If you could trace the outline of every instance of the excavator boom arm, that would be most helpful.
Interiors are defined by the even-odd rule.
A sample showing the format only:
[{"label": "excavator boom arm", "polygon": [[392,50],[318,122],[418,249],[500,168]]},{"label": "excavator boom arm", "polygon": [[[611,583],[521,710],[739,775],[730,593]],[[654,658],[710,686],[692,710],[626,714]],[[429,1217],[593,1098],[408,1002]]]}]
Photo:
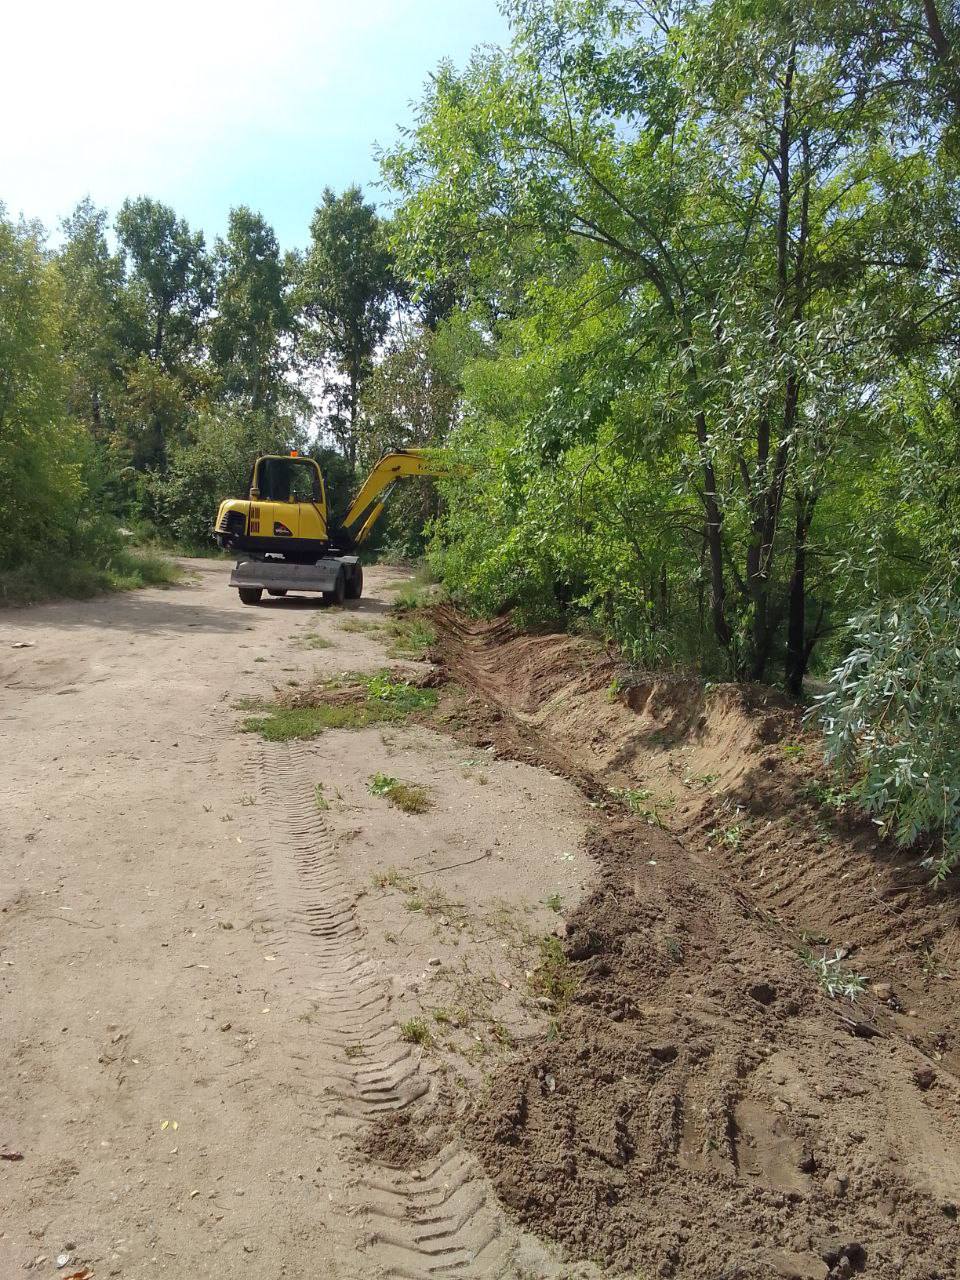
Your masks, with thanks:
[{"label": "excavator boom arm", "polygon": [[[440,455],[431,450],[396,450],[384,454],[371,470],[353,501],[342,522],[344,530],[352,534],[356,543],[361,543],[365,540],[383,509],[386,496],[384,492],[400,478],[422,476],[438,477],[448,473],[448,469]],[[367,512],[356,533],[352,532]],[[375,503],[371,512],[367,510]]]}]

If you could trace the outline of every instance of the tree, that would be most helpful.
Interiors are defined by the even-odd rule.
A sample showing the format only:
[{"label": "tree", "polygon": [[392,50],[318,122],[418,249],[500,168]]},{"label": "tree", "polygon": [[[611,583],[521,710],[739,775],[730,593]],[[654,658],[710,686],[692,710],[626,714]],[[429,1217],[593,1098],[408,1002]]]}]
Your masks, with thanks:
[{"label": "tree", "polygon": [[110,252],[106,236],[108,215],[88,199],[81,202],[70,216],[62,220],[63,243],[55,258],[63,284],[62,337],[64,354],[69,371],[68,411],[88,423],[95,435],[103,439],[109,428],[111,414],[110,403],[120,393],[124,360],[122,311],[123,283],[122,265],[118,256]]},{"label": "tree", "polygon": [[[395,332],[364,388],[361,400],[363,431],[361,455],[364,466],[370,466],[385,452],[391,449],[443,445],[457,417],[460,390],[452,379],[450,367],[444,357],[445,336],[415,322]],[[436,487],[432,480],[423,479],[405,484],[400,492],[395,492],[376,535],[389,544],[399,553],[408,556],[422,555],[426,523],[438,512]]]},{"label": "tree", "polygon": [[67,413],[69,378],[63,356],[62,322],[65,303],[61,278],[52,255],[45,249],[40,225],[9,221],[0,205],[0,569],[17,571],[29,578],[29,566],[98,551],[97,539],[89,540],[91,530],[97,533],[98,513],[91,499],[89,442],[84,430]]},{"label": "tree", "polygon": [[[933,175],[923,154],[883,143],[894,109],[889,97],[864,95],[809,12],[776,0],[745,8],[731,0],[692,6],[677,17],[667,6],[640,11],[609,0],[520,0],[509,7],[516,37],[510,52],[477,55],[462,76],[442,67],[428,90],[417,129],[385,157],[385,173],[406,197],[396,217],[395,239],[404,272],[416,280],[441,281],[469,260],[475,297],[483,300],[501,358],[514,359],[517,345],[559,340],[570,359],[554,371],[539,403],[526,403],[529,473],[521,489],[528,495],[549,481],[551,469],[592,444],[596,467],[604,437],[632,471],[644,461],[649,500],[633,511],[676,528],[684,541],[697,525],[714,640],[737,676],[762,679],[774,659],[785,664],[788,687],[798,691],[813,648],[825,631],[823,598],[810,618],[809,558],[820,509],[836,510],[854,458],[864,465],[883,448],[877,410],[895,390],[890,334],[930,298],[913,288],[930,257],[921,232],[891,249],[889,191],[913,191],[928,201]],[[863,458],[862,438],[876,442]]]},{"label": "tree", "polygon": [[217,241],[214,256],[216,288],[216,311],[210,325],[209,346],[217,383],[225,396],[255,410],[275,408],[291,396],[292,389],[285,379],[291,363],[291,346],[294,321],[289,295],[289,284],[275,235],[262,216],[243,206],[231,210],[227,237]]},{"label": "tree", "polygon": [[360,401],[363,386],[373,366],[374,356],[389,327],[394,279],[392,262],[381,223],[373,206],[364,201],[359,187],[352,186],[338,196],[327,187],[311,222],[311,241],[301,268],[296,298],[308,323],[307,347],[325,378],[325,392],[332,405],[327,421],[329,431],[348,460],[351,473],[355,471],[359,449]]},{"label": "tree", "polygon": [[124,201],[116,221],[117,236],[128,265],[132,318],[137,327],[140,351],[168,371],[175,372],[197,355],[202,324],[212,299],[212,271],[201,232],[191,232],[187,223],[177,217],[170,207],[147,197]]}]

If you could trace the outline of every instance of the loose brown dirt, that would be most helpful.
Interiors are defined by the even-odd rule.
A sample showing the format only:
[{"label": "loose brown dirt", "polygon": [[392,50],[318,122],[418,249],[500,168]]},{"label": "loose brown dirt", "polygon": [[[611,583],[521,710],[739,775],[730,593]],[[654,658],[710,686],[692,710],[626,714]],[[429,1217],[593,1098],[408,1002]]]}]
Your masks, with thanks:
[{"label": "loose brown dirt", "polygon": [[[499,1071],[466,1122],[467,1133],[504,1202],[522,1224],[563,1242],[573,1257],[593,1257],[630,1274],[689,1277],[952,1277],[957,1274],[960,1185],[960,1096],[957,1077],[957,899],[953,889],[934,894],[917,866],[880,845],[864,825],[840,812],[796,711],[753,689],[704,688],[689,680],[631,680],[595,645],[568,636],[516,636],[505,622],[478,624],[440,608],[438,656],[463,689],[461,732],[578,780],[601,810],[587,846],[600,867],[599,884],[568,919],[562,961],[575,990],[551,1038],[532,1045]],[[842,968],[865,977],[867,989],[855,1002],[826,996],[800,953],[833,957],[839,950]]]}]

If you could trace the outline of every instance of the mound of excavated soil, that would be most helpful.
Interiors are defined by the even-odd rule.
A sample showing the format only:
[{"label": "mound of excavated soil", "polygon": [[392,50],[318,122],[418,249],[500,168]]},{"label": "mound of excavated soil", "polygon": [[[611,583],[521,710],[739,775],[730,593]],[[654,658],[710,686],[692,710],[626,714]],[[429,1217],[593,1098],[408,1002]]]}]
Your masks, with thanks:
[{"label": "mound of excavated soil", "polygon": [[[577,778],[603,806],[590,849],[602,868],[601,883],[567,921],[562,967],[576,987],[551,1039],[523,1049],[500,1073],[467,1119],[468,1136],[505,1204],[523,1225],[563,1242],[571,1255],[646,1276],[706,1277],[955,1277],[960,1259],[960,1087],[955,1073],[957,897],[928,890],[916,868],[882,848],[863,827],[824,810],[814,765],[815,744],[803,738],[797,714],[757,691],[723,688],[710,692],[681,679],[618,688],[616,663],[584,641],[562,636],[517,636],[503,622],[477,625],[444,608],[436,612],[439,654],[452,675],[485,700],[468,711],[476,737]],[[841,949],[844,967],[866,976],[871,987],[855,1002],[828,999],[799,953],[805,943],[818,954]],[[631,790],[632,813],[606,793],[609,787]]]}]

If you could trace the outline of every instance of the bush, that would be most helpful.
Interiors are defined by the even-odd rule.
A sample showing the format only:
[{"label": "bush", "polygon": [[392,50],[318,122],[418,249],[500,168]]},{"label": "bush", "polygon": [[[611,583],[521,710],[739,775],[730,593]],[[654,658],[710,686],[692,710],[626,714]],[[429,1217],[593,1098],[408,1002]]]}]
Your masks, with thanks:
[{"label": "bush", "polygon": [[148,522],[183,548],[194,549],[213,546],[212,531],[218,506],[225,497],[245,497],[253,460],[257,453],[284,452],[301,444],[296,426],[290,419],[251,411],[218,410],[201,413],[193,424],[190,442],[171,448],[167,473],[147,472],[143,479],[142,514]]},{"label": "bush", "polygon": [[914,603],[893,609],[878,609],[853,619],[854,648],[832,674],[828,691],[816,701],[826,737],[827,758],[854,782],[854,792],[883,834],[891,834],[900,846],[909,847],[926,837],[940,841],[939,851],[927,860],[936,880],[943,880],[960,860],[960,658],[960,605],[948,590],[930,593]]}]

